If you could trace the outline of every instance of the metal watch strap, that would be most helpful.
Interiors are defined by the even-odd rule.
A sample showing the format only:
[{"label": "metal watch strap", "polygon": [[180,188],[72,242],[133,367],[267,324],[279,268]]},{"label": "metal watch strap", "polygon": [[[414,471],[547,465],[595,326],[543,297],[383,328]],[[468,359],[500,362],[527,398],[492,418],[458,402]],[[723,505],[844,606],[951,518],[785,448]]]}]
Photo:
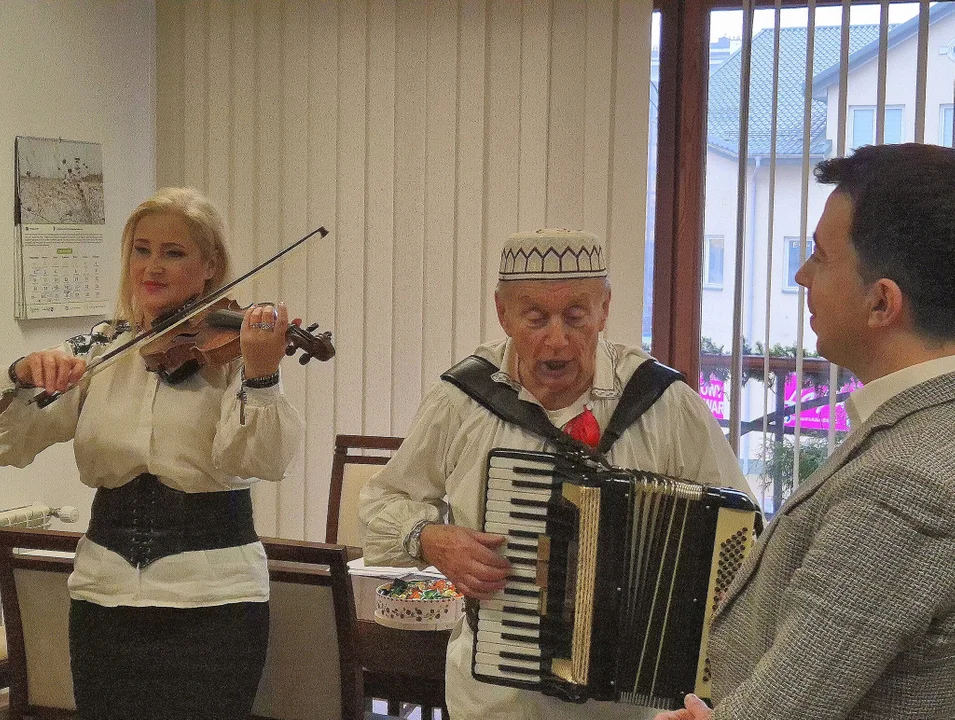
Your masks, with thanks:
[{"label": "metal watch strap", "polygon": [[409,556],[416,560],[423,560],[420,537],[423,530],[427,525],[435,524],[433,521],[425,519],[416,523],[406,537],[403,544],[405,549]]}]

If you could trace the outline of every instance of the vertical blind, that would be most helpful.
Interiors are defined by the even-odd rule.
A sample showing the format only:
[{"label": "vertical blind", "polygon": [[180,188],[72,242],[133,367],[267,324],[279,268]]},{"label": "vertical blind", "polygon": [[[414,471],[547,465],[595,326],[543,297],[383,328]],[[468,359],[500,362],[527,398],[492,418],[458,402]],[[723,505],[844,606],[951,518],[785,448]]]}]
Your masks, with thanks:
[{"label": "vertical blind", "polygon": [[285,537],[323,539],[334,434],[405,435],[422,395],[439,374],[481,342],[502,336],[492,299],[501,244],[514,231],[548,226],[586,228],[605,238],[614,287],[608,334],[618,341],[640,343],[649,106],[650,0],[157,0],[157,183],[191,185],[206,191],[228,216],[237,268],[249,267],[321,223],[332,233],[259,279],[240,299],[285,299],[293,313],[333,331],[338,354],[328,365],[283,366],[283,386],[308,423],[303,460],[279,486],[255,486],[256,513],[261,532]]}]

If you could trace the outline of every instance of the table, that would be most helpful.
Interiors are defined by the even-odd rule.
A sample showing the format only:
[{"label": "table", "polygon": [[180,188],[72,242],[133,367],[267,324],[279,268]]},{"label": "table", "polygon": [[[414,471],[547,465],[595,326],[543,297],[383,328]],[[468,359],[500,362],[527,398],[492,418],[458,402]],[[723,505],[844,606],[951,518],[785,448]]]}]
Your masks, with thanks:
[{"label": "table", "polygon": [[389,700],[389,715],[397,715],[399,701],[420,705],[424,708],[442,708],[442,717],[447,718],[445,703],[445,671],[446,651],[451,631],[415,631],[390,628],[374,622],[375,592],[378,585],[387,581],[380,578],[352,575],[352,581],[358,619],[359,650],[363,668],[365,696]]}]

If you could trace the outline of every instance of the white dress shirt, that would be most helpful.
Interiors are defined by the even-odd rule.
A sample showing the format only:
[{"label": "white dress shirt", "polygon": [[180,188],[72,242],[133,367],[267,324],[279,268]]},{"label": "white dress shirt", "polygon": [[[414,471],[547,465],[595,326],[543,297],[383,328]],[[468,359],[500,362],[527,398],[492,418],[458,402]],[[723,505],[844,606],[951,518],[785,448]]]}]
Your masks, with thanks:
[{"label": "white dress shirt", "polygon": [[[164,485],[186,492],[226,491],[247,488],[258,479],[280,481],[301,444],[304,423],[278,387],[245,390],[244,424],[241,417],[241,360],[220,367],[206,367],[179,385],[170,385],[148,370],[135,350],[42,409],[27,403],[37,390],[20,390],[0,417],[0,463],[24,468],[47,446],[72,439],[81,482],[91,487],[118,488],[142,473],[155,474]],[[115,553],[84,537],[80,540],[69,584],[71,597],[103,605],[193,607],[268,599],[269,583],[265,553],[260,541],[237,547],[186,552],[166,557],[138,570]],[[103,342],[88,343],[91,336],[81,336],[61,347],[90,361],[133,337],[127,331],[109,341],[113,329],[105,323],[93,329]],[[4,377],[5,392],[12,392],[12,383]]]},{"label": "white dress shirt", "polygon": [[871,381],[852,393],[847,400],[846,407],[850,422],[850,430],[859,427],[885,402],[902,392],[920,383],[948,373],[955,372],[955,356],[945,356],[907,367]]}]

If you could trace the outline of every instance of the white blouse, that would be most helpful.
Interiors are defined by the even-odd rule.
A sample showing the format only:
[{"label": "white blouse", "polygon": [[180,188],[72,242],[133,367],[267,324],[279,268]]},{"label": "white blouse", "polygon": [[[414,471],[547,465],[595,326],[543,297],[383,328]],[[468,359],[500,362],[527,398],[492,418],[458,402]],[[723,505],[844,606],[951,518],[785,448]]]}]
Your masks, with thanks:
[{"label": "white blouse", "polygon": [[[81,482],[91,487],[117,488],[142,473],[155,474],[164,485],[186,492],[224,491],[247,488],[258,479],[280,481],[301,445],[304,423],[278,386],[247,390],[241,398],[241,359],[221,367],[206,367],[182,383],[172,386],[146,370],[143,360],[135,350],[42,409],[27,403],[37,390],[17,390],[11,403],[0,415],[0,464],[26,467],[45,447],[72,439]],[[162,558],[143,568],[131,567],[122,557],[84,537],[79,543],[74,569],[69,582],[71,597],[104,605],[195,607],[268,599],[269,584],[265,553],[260,542],[237,547],[187,552]],[[133,337],[128,330],[115,335],[108,322],[95,327],[91,335],[70,339],[61,349],[90,361]],[[5,376],[0,387],[6,393],[15,392],[9,378]]]}]

